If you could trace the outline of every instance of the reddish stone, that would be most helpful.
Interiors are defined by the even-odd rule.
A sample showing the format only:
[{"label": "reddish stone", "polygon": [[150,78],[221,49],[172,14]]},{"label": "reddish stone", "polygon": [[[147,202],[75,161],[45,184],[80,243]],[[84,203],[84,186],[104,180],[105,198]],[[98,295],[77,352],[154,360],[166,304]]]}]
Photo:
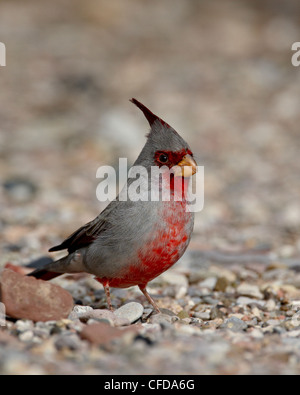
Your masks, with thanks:
[{"label": "reddish stone", "polygon": [[5,266],[5,269],[9,269],[17,273],[24,275],[26,275],[33,271],[33,269],[15,265],[11,263],[7,263]]},{"label": "reddish stone", "polygon": [[5,268],[1,273],[0,278],[0,285],[1,289],[0,298],[1,302],[6,306],[6,315],[19,319],[27,319],[35,321],[42,321],[59,320],[68,317],[73,307],[73,297],[66,291],[58,286],[42,280],[38,280],[32,277],[27,277]]},{"label": "reddish stone", "polygon": [[94,323],[96,324],[86,325],[81,333],[81,338],[89,341],[89,342],[98,346],[101,345],[107,345],[117,338],[120,338],[131,333],[134,337],[138,332],[141,326],[137,325],[132,325],[127,327],[123,329],[112,327],[110,325],[103,323]]}]

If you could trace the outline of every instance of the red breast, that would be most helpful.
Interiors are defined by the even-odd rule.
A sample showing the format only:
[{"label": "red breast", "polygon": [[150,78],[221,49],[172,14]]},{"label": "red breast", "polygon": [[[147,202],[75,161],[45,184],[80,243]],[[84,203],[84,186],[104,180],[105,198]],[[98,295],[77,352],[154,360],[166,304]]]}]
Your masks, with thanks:
[{"label": "red breast", "polygon": [[184,199],[182,202],[163,202],[161,214],[161,222],[157,225],[153,234],[150,235],[147,243],[137,251],[136,260],[126,267],[118,277],[109,279],[108,278],[96,279],[103,284],[118,288],[125,288],[130,286],[146,284],[174,265],[178,261],[185,251],[189,243],[192,229],[190,223],[193,219],[192,214],[186,211],[186,203]]}]

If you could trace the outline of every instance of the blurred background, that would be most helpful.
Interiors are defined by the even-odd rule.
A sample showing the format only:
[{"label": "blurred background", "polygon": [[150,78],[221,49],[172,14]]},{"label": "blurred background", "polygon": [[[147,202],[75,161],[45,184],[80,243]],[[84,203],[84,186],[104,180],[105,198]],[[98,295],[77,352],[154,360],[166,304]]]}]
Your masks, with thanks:
[{"label": "blurred background", "polygon": [[93,219],[104,206],[96,200],[96,170],[101,164],[117,166],[119,157],[128,157],[130,162],[134,161],[145,141],[148,125],[143,116],[128,100],[134,96],[170,124],[190,143],[200,165],[205,166],[205,209],[198,214],[191,248],[201,250],[248,251],[268,251],[279,256],[294,257],[300,255],[300,150],[300,68],[291,66],[292,44],[300,39],[300,3],[293,0],[221,0],[151,0],[53,0],[49,2],[37,0],[0,0],[0,39],[7,47],[7,66],[0,69],[0,266],[7,262],[22,263],[42,254],[87,221]]}]

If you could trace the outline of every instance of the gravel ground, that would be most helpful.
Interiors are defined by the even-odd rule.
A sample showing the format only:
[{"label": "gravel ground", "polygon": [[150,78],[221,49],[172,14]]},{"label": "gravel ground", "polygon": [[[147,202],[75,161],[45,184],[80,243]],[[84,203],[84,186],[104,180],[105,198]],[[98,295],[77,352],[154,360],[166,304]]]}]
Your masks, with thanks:
[{"label": "gravel ground", "polygon": [[[72,294],[76,306],[68,319],[43,323],[10,319],[0,331],[0,373],[8,374],[300,374],[300,177],[299,141],[300,69],[291,65],[291,45],[300,38],[300,5],[293,1],[217,1],[171,0],[144,2],[137,0],[92,1],[64,0],[50,2],[3,0],[0,6],[0,40],[7,46],[7,67],[0,67],[0,268],[9,263],[22,266],[41,256],[80,226],[95,217],[106,205],[96,200],[96,170],[101,164],[117,166],[119,157],[127,157],[131,164],[142,147],[147,129],[144,119],[127,99],[137,97],[182,134],[197,154],[198,165],[205,165],[205,209],[197,215],[194,235],[188,252],[174,268],[151,283],[149,289],[162,309],[162,314],[153,314],[137,288],[111,291],[116,312],[113,316],[106,311],[103,289],[90,276],[61,278],[54,281]],[[129,309],[117,310],[126,303],[132,303]]]}]

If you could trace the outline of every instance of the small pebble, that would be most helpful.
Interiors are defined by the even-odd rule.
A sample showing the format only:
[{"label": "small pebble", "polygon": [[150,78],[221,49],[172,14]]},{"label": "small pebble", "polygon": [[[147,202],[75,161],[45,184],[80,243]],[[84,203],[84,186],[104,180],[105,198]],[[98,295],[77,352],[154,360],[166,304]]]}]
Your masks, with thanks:
[{"label": "small pebble", "polygon": [[83,348],[83,344],[77,334],[69,333],[65,334],[59,335],[55,342],[55,346],[57,350],[67,349],[73,351],[77,351]]},{"label": "small pebble", "polygon": [[9,197],[12,200],[16,203],[22,203],[29,202],[35,195],[37,191],[37,188],[35,184],[31,181],[27,179],[23,178],[12,178],[7,180],[2,184],[6,193]]},{"label": "small pebble", "polygon": [[85,320],[84,319],[88,320],[90,317],[90,315],[93,310],[93,308],[89,306],[87,306],[75,305],[73,309],[69,316],[69,318],[70,320],[81,319]]},{"label": "small pebble", "polygon": [[240,319],[236,317],[232,317],[228,319],[221,325],[222,330],[223,329],[228,329],[234,332],[237,332],[244,331],[248,326],[245,322]]},{"label": "small pebble", "polygon": [[195,313],[195,317],[200,319],[204,321],[210,320],[211,316],[211,312],[209,311],[205,312],[197,312]]},{"label": "small pebble", "polygon": [[206,288],[212,290],[214,289],[217,283],[217,277],[210,277],[206,279],[198,284],[200,288]]},{"label": "small pebble", "polygon": [[149,320],[151,324],[159,324],[164,327],[169,327],[169,325],[173,322],[173,317],[170,315],[162,313],[158,313],[151,316]]},{"label": "small pebble", "polygon": [[241,296],[236,299],[236,304],[239,305],[250,305],[254,303],[264,305],[264,302],[259,300],[248,297],[242,296]]},{"label": "small pebble", "polygon": [[273,299],[269,299],[265,304],[265,306],[264,306],[266,310],[266,311],[270,312],[275,310],[276,308],[276,303]]},{"label": "small pebble", "polygon": [[33,329],[34,326],[32,321],[30,320],[17,320],[15,324],[16,328],[16,330],[20,333],[28,331]]},{"label": "small pebble", "polygon": [[34,332],[30,330],[28,330],[23,332],[19,335],[19,339],[23,342],[27,343],[32,341],[34,337]]},{"label": "small pebble", "polygon": [[257,285],[254,285],[246,283],[242,283],[237,287],[237,291],[240,295],[248,297],[251,297],[259,299],[263,299],[263,295],[260,291]]}]

